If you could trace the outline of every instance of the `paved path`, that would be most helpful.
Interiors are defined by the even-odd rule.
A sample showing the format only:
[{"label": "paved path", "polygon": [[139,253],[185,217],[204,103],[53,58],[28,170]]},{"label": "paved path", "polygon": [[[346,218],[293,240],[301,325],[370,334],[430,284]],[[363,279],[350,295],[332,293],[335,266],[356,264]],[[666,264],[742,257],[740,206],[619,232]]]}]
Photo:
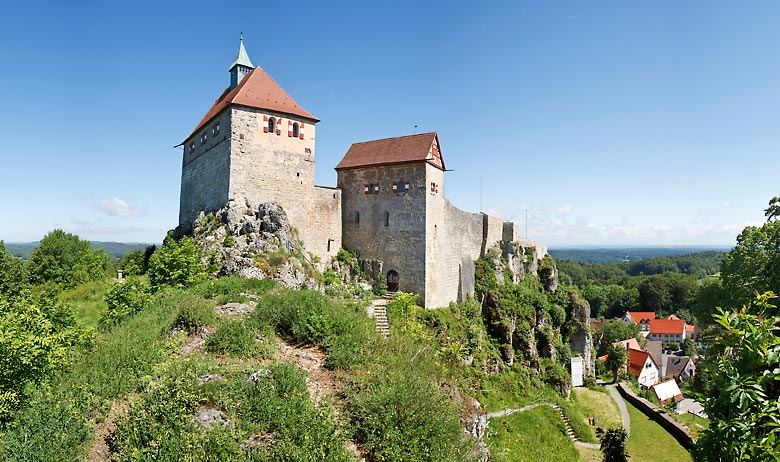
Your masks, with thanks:
[{"label": "paved path", "polygon": [[622,424],[628,436],[630,436],[631,429],[630,426],[631,425],[630,418],[626,405],[622,397],[617,390],[614,385],[606,385],[605,387],[617,405],[620,411],[622,419]]}]

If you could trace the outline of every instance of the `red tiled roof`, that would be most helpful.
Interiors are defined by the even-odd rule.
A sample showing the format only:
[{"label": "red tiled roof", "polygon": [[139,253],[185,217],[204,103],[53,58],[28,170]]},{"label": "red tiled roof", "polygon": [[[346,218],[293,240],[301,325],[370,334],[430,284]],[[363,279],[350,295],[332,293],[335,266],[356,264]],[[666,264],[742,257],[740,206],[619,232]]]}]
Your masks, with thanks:
[{"label": "red tiled roof", "polygon": [[445,167],[439,146],[438,137],[435,132],[383,139],[352,144],[344,157],[334,169],[338,170],[370,166],[416,162],[427,162],[443,170]]},{"label": "red tiled roof", "polygon": [[621,345],[624,349],[628,350],[632,349],[641,350],[637,340],[635,338],[631,338],[631,339],[624,340],[617,342],[613,343],[613,346]]},{"label": "red tiled roof", "polygon": [[671,334],[682,335],[685,329],[686,322],[684,320],[662,319],[653,319],[650,324],[650,334]]},{"label": "red tiled roof", "polygon": [[633,312],[629,311],[628,313],[633,321],[636,323],[640,323],[644,321],[650,321],[655,319],[655,312]]},{"label": "red tiled roof", "polygon": [[227,88],[215,102],[187,139],[191,137],[212,119],[231,104],[247,106],[262,109],[266,109],[280,113],[298,116],[316,122],[320,122],[317,118],[303,108],[278,85],[262,68],[258,66],[247,74],[234,89]]},{"label": "red tiled roof", "polygon": [[686,325],[685,328],[686,333],[694,333],[695,329],[695,326],[691,325]]},{"label": "red tiled roof", "polygon": [[652,359],[650,353],[644,351],[633,349],[628,349],[628,370],[638,378],[639,378],[642,372],[649,356],[652,362]]}]

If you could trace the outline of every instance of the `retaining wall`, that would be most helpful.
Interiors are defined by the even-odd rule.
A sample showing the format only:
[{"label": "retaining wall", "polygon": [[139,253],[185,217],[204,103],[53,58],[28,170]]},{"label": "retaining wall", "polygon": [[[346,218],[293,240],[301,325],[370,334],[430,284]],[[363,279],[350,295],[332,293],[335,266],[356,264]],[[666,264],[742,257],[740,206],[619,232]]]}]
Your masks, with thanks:
[{"label": "retaining wall", "polygon": [[688,451],[692,450],[695,444],[690,435],[690,429],[678,422],[666,412],[647,400],[638,396],[622,382],[617,385],[618,392],[634,406],[660,425],[682,445]]}]

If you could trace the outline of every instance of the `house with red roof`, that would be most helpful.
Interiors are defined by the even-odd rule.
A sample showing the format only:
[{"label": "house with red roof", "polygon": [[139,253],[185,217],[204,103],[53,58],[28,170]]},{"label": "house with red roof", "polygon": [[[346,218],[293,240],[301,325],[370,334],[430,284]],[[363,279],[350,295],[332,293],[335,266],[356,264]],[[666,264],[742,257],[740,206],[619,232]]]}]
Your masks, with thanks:
[{"label": "house with red roof", "polygon": [[660,340],[665,347],[672,342],[682,343],[686,338],[686,328],[687,324],[685,320],[679,319],[653,319],[650,323],[650,329],[647,338],[649,340]]},{"label": "house with red roof", "polygon": [[650,321],[655,320],[655,312],[635,312],[627,311],[623,316],[622,320],[625,324],[629,324],[634,323],[639,324],[642,331],[648,331],[650,326]]},{"label": "house with red roof", "polygon": [[635,376],[639,384],[645,387],[649,387],[658,382],[659,378],[659,368],[653,359],[649,352],[633,349],[628,349],[627,368],[628,372]]}]

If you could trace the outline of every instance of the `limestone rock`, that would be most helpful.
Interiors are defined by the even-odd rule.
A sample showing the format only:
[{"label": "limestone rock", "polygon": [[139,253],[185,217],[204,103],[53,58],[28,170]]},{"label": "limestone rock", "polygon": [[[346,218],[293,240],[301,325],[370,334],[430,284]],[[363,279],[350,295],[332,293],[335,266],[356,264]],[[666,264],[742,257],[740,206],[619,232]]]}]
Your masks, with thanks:
[{"label": "limestone rock", "polygon": [[193,237],[203,251],[203,264],[213,269],[215,275],[237,274],[243,277],[257,279],[271,278],[290,288],[315,287],[316,282],[307,270],[311,265],[304,253],[302,243],[290,226],[286,213],[278,204],[270,203],[254,204],[247,200],[231,200],[225,207],[212,214],[200,214],[192,228]]},{"label": "limestone rock", "polygon": [[230,420],[226,414],[220,410],[208,407],[201,407],[192,418],[193,423],[198,427],[208,430],[218,425],[224,427],[226,426],[233,427],[234,423]]}]

